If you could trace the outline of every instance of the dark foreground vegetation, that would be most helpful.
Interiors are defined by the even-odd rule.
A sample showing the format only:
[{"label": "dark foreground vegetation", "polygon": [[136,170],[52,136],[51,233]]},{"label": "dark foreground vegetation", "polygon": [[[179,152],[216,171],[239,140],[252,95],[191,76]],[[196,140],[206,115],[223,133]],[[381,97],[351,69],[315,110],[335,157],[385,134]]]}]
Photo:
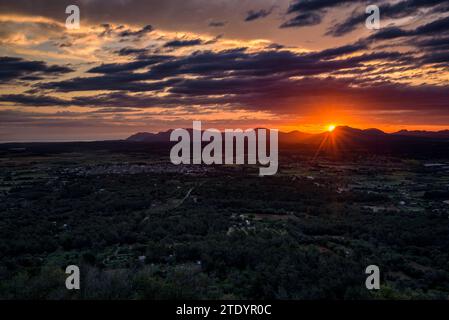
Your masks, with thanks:
[{"label": "dark foreground vegetation", "polygon": [[[0,298],[51,299],[372,299],[447,299],[449,295],[449,238],[448,201],[449,171],[440,158],[436,165],[409,158],[376,156],[345,160],[320,157],[313,162],[291,150],[283,154],[281,167],[278,176],[259,178],[257,168],[232,166],[175,168],[168,163],[164,149],[137,144],[125,150],[121,147],[98,149],[81,145],[74,149],[63,145],[32,149],[11,147],[0,149]],[[81,268],[81,291],[68,291],[65,287],[65,267],[73,263]],[[365,268],[373,263],[381,269],[381,290],[371,292],[365,288]]]}]

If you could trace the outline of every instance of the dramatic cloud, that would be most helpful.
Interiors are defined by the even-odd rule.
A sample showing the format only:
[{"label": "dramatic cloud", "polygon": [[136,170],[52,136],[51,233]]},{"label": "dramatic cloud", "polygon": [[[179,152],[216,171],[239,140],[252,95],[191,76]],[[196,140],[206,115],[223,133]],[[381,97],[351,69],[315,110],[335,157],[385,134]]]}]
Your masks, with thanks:
[{"label": "dramatic cloud", "polygon": [[406,30],[396,27],[385,28],[380,30],[368,39],[375,40],[385,40],[403,37],[420,36],[435,35],[435,33],[442,34],[449,32],[449,15],[448,17],[442,18],[420,26],[415,29],[410,30]]},{"label": "dramatic cloud", "polygon": [[[336,99],[350,108],[358,109],[362,103],[364,110],[369,111],[407,110],[424,115],[429,112],[433,112],[449,119],[449,111],[447,105],[449,97],[449,86],[438,87],[426,85],[415,86],[385,83],[374,86],[355,86],[353,81],[334,78],[321,79],[312,77],[308,77],[298,80],[287,80],[273,76],[255,81],[250,78],[244,79],[238,78],[222,80],[184,80],[170,90],[172,94],[162,97],[142,94],[132,95],[121,93],[107,94],[85,97],[76,97],[66,100],[44,96],[22,95],[6,95],[0,96],[0,102],[8,102],[24,106],[45,106],[56,105],[60,106],[103,107],[110,107],[126,109],[130,111],[134,108],[155,108],[159,107],[174,108],[182,106],[193,110],[198,113],[202,111],[200,106],[231,105],[235,108],[245,109],[251,111],[265,111],[273,113],[281,113],[296,114],[316,110],[322,104]],[[221,98],[213,97],[220,94]]]},{"label": "dramatic cloud", "polygon": [[0,95],[0,102],[10,102],[16,105],[27,106],[34,106],[38,107],[47,106],[61,106],[61,107],[69,105],[68,101],[54,97],[39,95],[15,94]]},{"label": "dramatic cloud", "polygon": [[[446,3],[446,0],[431,0],[427,1],[415,0],[406,0],[393,3],[383,3],[378,6],[381,14],[381,19],[398,19],[406,17],[412,17],[412,21],[423,17],[422,9],[425,9],[433,7],[437,11],[441,5]],[[341,36],[353,31],[358,27],[363,26],[367,16],[365,12],[365,7],[362,6],[352,12],[351,16],[343,22],[329,28],[327,34],[335,36]]]},{"label": "dramatic cloud", "polygon": [[139,30],[136,31],[128,30],[121,31],[119,35],[122,37],[135,37],[139,38],[146,35],[154,30],[152,26],[150,25],[146,25],[146,26]]},{"label": "dramatic cloud", "polygon": [[[123,130],[130,133],[147,127],[165,129],[203,118],[212,123],[228,124],[233,122],[268,126],[281,123],[294,128],[320,121],[345,122],[359,116],[368,125],[414,124],[439,125],[449,122],[449,21],[447,0],[416,0],[380,1],[381,30],[365,30],[365,6],[374,3],[366,0],[277,0],[275,7],[272,0],[259,0],[256,11],[253,1],[230,0],[224,1],[138,0],[80,1],[81,29],[68,31],[65,27],[65,2],[35,0],[32,7],[26,0],[0,1],[0,120],[9,119],[0,130],[1,137],[25,136],[20,127],[47,129],[56,134],[67,128],[90,128],[91,132]],[[308,27],[306,33],[295,28]],[[274,16],[274,9],[282,14]]]},{"label": "dramatic cloud", "polygon": [[352,0],[305,0],[307,1],[300,0],[296,0],[290,4],[287,13],[289,15],[295,15],[295,16],[282,24],[281,28],[297,27],[312,26],[321,23],[323,17],[325,13],[325,9],[340,6],[349,3],[353,3],[362,2],[364,1]]},{"label": "dramatic cloud", "polygon": [[200,39],[193,39],[189,40],[175,40],[165,43],[164,47],[174,48],[181,47],[195,46],[203,44],[203,41]]},{"label": "dramatic cloud", "polygon": [[418,41],[419,42],[411,42],[410,45],[416,45],[419,47],[425,48],[429,48],[432,50],[449,50],[449,36],[444,36],[446,37],[434,37]]},{"label": "dramatic cloud", "polygon": [[264,18],[270,15],[272,12],[274,8],[273,7],[268,10],[264,9],[256,10],[252,10],[248,11],[246,16],[245,21],[247,22],[259,19]]},{"label": "dramatic cloud", "polygon": [[303,11],[310,11],[326,9],[341,6],[349,3],[353,4],[359,2],[368,2],[365,0],[295,0],[289,5],[288,13],[291,13]]},{"label": "dramatic cloud", "polygon": [[[337,37],[342,36],[359,28],[363,28],[367,15],[365,11],[367,5],[375,4],[379,6],[382,20],[392,19],[411,18],[412,23],[415,19],[416,24],[420,20],[424,18],[429,10],[433,13],[442,13],[447,11],[447,0],[430,0],[426,1],[418,0],[404,0],[395,2],[387,1],[379,1],[379,3],[372,3],[372,1],[362,0],[297,0],[291,3],[287,11],[287,15],[295,15],[282,24],[280,28],[312,26],[321,23],[325,15],[329,15],[332,10],[339,8],[347,8],[351,10],[346,20],[331,25],[328,29],[326,34]],[[440,27],[444,28],[444,26],[435,25],[436,30]]]},{"label": "dramatic cloud", "polygon": [[129,50],[124,51],[120,49],[119,54],[123,55],[134,54],[140,53],[141,55],[139,60],[128,63],[116,63],[102,64],[99,66],[92,68],[87,71],[89,73],[99,73],[103,74],[114,73],[129,71],[135,70],[150,66],[167,60],[171,58],[170,56],[162,55],[143,56],[141,50],[134,51],[130,52]]},{"label": "dramatic cloud", "polygon": [[175,79],[171,80],[151,82],[152,83],[138,81],[146,78],[144,75],[127,73],[117,73],[115,74],[102,76],[85,78],[75,78],[70,80],[57,82],[50,82],[39,85],[39,88],[49,90],[53,90],[62,92],[81,91],[98,91],[102,90],[117,91],[143,92],[156,91],[163,89],[179,80]]},{"label": "dramatic cloud", "polygon": [[321,23],[322,19],[321,15],[316,13],[311,12],[307,12],[307,13],[300,14],[291,19],[280,26],[282,28],[296,27],[311,26],[316,25]]},{"label": "dramatic cloud", "polygon": [[0,57],[0,83],[4,83],[9,82],[15,80],[38,80],[47,76],[55,76],[74,71],[70,68],[65,66],[53,65],[49,65],[42,61],[29,61],[21,58],[13,57]]},{"label": "dramatic cloud", "polygon": [[[219,80],[220,84],[224,84],[226,79],[234,79],[239,77],[243,80],[252,77],[251,81],[262,81],[256,79],[274,75],[285,77],[318,75],[331,73],[340,70],[360,67],[364,63],[380,60],[397,62],[401,59],[405,59],[406,55],[395,52],[379,52],[354,56],[346,58],[334,59],[339,56],[356,53],[367,47],[362,43],[358,43],[317,52],[305,53],[296,53],[286,50],[271,50],[256,52],[247,52],[243,49],[227,50],[217,52],[209,51],[199,51],[183,56],[149,56],[127,63],[105,64],[89,69],[88,73],[96,73],[102,75],[90,77],[79,77],[66,80],[41,83],[37,87],[41,89],[52,90],[64,92],[77,91],[92,91],[103,90],[141,92],[175,90],[180,83],[184,83],[189,80],[182,80],[187,76],[195,76],[206,91]],[[221,94],[221,92],[210,92],[207,94]]]},{"label": "dramatic cloud", "polygon": [[127,48],[122,48],[119,50],[115,51],[115,53],[121,56],[144,56],[149,53],[148,49],[143,48],[139,48],[125,47]]},{"label": "dramatic cloud", "polygon": [[[356,79],[318,78],[317,76],[328,75],[337,71],[360,69],[366,64],[381,60],[385,64],[397,65],[404,64],[410,59],[404,54],[393,52],[362,53],[368,47],[362,42],[316,52],[304,53],[296,53],[285,50],[270,50],[258,52],[248,52],[244,49],[218,51],[200,51],[184,56],[155,56],[120,64],[105,64],[92,68],[88,72],[102,74],[94,77],[80,77],[57,82],[47,82],[40,84],[38,88],[60,92],[83,91],[117,91],[117,93],[83,97],[79,96],[67,100],[45,96],[23,95],[5,95],[0,97],[0,101],[31,106],[48,106],[133,107],[161,107],[213,105],[226,105],[231,104],[242,109],[276,112],[301,112],[315,106],[316,102],[331,96],[338,96],[348,100],[352,97],[359,99],[376,99],[376,109],[383,109],[387,107],[406,107],[412,100],[398,98],[404,94],[414,101],[414,109],[421,106],[432,107],[439,106],[447,96],[447,90],[433,92],[431,99],[426,102],[421,98],[429,87],[396,86],[390,85],[384,80],[371,87],[370,71],[365,81],[362,76]],[[135,95],[124,94],[125,91],[139,93]],[[145,71],[134,72],[141,68],[149,69]],[[365,102],[366,107],[372,102]],[[365,68],[365,71],[376,70]]]}]

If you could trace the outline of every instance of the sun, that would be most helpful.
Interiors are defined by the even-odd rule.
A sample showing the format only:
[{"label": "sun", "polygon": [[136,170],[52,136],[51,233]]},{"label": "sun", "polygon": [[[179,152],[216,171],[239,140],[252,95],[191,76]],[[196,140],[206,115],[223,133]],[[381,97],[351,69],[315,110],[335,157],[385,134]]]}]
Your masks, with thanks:
[{"label": "sun", "polygon": [[335,125],[331,124],[332,125],[328,125],[327,130],[330,132],[335,131],[333,130],[337,127]]}]

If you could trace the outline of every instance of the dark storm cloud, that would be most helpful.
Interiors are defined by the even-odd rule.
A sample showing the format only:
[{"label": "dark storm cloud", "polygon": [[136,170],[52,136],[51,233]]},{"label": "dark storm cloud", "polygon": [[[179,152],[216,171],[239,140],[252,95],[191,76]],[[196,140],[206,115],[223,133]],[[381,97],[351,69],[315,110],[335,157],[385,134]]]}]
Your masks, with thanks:
[{"label": "dark storm cloud", "polygon": [[141,80],[147,80],[144,75],[129,73],[115,73],[109,75],[85,78],[81,77],[76,78],[64,81],[43,83],[37,86],[41,89],[53,90],[61,92],[82,91],[96,91],[100,90],[119,91],[141,92],[160,91],[180,80],[175,79],[153,82],[141,82]]},{"label": "dark storm cloud", "polygon": [[190,47],[202,45],[210,45],[215,43],[220,39],[221,39],[223,35],[219,35],[214,38],[206,41],[198,38],[196,39],[178,39],[166,42],[163,47],[166,48],[175,48]]},{"label": "dark storm cloud", "polygon": [[209,97],[191,97],[175,94],[169,94],[162,97],[144,93],[139,93],[131,95],[124,92],[110,92],[110,93],[88,96],[79,96],[68,99],[60,99],[50,96],[26,94],[4,95],[0,95],[0,102],[5,105],[11,105],[29,107],[39,107],[48,106],[65,107],[72,106],[87,107],[110,108],[122,108],[131,111],[136,108],[170,108],[179,106],[197,108],[198,105],[219,105],[224,108],[223,104],[230,102],[236,103],[237,98]]},{"label": "dark storm cloud", "polygon": [[[326,78],[322,79],[310,77],[298,80],[291,80],[274,76],[263,79],[238,78],[208,81],[204,80],[190,79],[181,82],[171,90],[173,102],[188,106],[192,104],[202,105],[213,104],[217,102],[217,98],[209,95],[214,94],[223,95],[218,99],[221,105],[229,104],[233,106],[253,111],[260,110],[278,113],[288,112],[300,113],[335,99],[352,107],[367,110],[386,110],[397,109],[412,110],[425,113],[433,111],[449,116],[449,109],[446,102],[449,98],[449,86],[434,87],[429,85],[413,86],[386,82],[370,86],[361,86],[355,87],[352,80],[344,79]],[[186,97],[180,100],[175,97]],[[146,102],[142,102],[138,105],[142,106]],[[123,95],[120,99],[127,99]]]},{"label": "dark storm cloud", "polygon": [[189,56],[184,57],[154,66],[149,73],[155,75],[159,74],[163,76],[189,74],[210,77],[247,76],[266,76],[274,74],[294,75],[301,76],[299,75],[321,74],[340,69],[357,67],[359,63],[370,61],[377,59],[394,59],[398,58],[398,54],[394,52],[381,52],[358,56],[349,58],[330,61],[320,59],[325,58],[335,57],[338,51],[345,53],[355,52],[364,46],[355,45],[319,52],[315,52],[304,54],[295,53],[287,50],[277,51],[272,50],[250,53],[240,50],[233,50],[217,52],[205,51],[195,53]]},{"label": "dark storm cloud", "polygon": [[[360,67],[362,63],[376,60],[399,61],[405,55],[394,52],[380,52],[365,54],[344,59],[333,59],[346,54],[354,53],[365,49],[365,44],[358,44],[348,45],[322,51],[304,54],[283,50],[274,50],[255,52],[247,52],[243,49],[227,50],[217,52],[211,51],[198,51],[185,56],[149,56],[142,60],[138,59],[132,62],[116,64],[104,64],[90,69],[88,73],[99,73],[103,75],[91,77],[79,77],[67,80],[42,83],[36,88],[65,92],[78,91],[113,90],[139,92],[164,90],[180,83],[185,76],[191,75],[203,78],[208,82],[211,77],[218,78],[241,77],[261,77],[273,75],[292,76],[305,76],[325,74],[337,70]],[[140,72],[133,72],[144,68],[149,68]]]},{"label": "dark storm cloud", "polygon": [[398,27],[389,27],[380,30],[373,35],[368,38],[368,39],[373,40],[386,40],[391,39],[408,36],[412,34],[410,31],[404,30]]},{"label": "dark storm cloud", "polygon": [[445,36],[447,37],[435,37],[422,40],[418,42],[414,41],[409,42],[411,45],[415,45],[422,48],[428,48],[432,50],[440,50],[444,49],[445,50],[449,50],[449,36]]},{"label": "dark storm cloud", "polygon": [[413,35],[426,35],[430,34],[433,35],[436,33],[449,31],[449,15],[448,17],[442,18],[429,23],[421,26],[416,29],[413,33]]},{"label": "dark storm cloud", "polygon": [[42,61],[31,61],[16,57],[0,57],[0,83],[6,83],[11,81],[20,80],[33,80],[40,79],[46,76],[56,76],[74,71],[70,68],[65,66],[53,65],[49,65]]},{"label": "dark storm cloud", "polygon": [[320,23],[325,15],[328,14],[330,9],[346,6],[359,6],[349,14],[347,19],[340,23],[331,26],[328,30],[326,34],[338,37],[353,31],[358,27],[363,26],[367,16],[365,9],[367,5],[373,4],[378,4],[382,19],[397,19],[409,16],[419,17],[423,13],[422,9],[430,9],[434,13],[443,13],[447,11],[447,0],[403,0],[398,2],[392,3],[388,1],[380,1],[380,3],[376,3],[366,0],[296,0],[290,4],[287,13],[288,15],[297,14],[281,25],[282,28],[291,27],[298,27],[315,25]]},{"label": "dark storm cloud", "polygon": [[137,48],[125,47],[127,48],[122,48],[119,50],[115,51],[115,53],[121,56],[142,56],[148,53],[148,49],[142,48]]},{"label": "dark storm cloud", "polygon": [[399,38],[403,37],[420,36],[429,36],[445,34],[449,32],[449,15],[448,17],[442,18],[423,25],[411,30],[405,30],[397,27],[393,27],[382,29],[377,32],[373,35],[368,38],[370,40],[385,40]]},{"label": "dark storm cloud", "polygon": [[[135,73],[129,71],[135,70],[138,60],[129,63],[102,65],[91,69],[92,72],[103,72],[101,76],[86,78],[79,77],[63,81],[39,84],[40,89],[60,91],[79,91],[98,90],[117,91],[95,96],[77,97],[66,100],[43,96],[29,95],[7,95],[0,97],[0,101],[29,106],[67,106],[71,105],[97,107],[137,107],[141,108],[210,105],[223,105],[231,104],[242,108],[270,110],[275,107],[281,110],[289,105],[291,99],[308,104],[317,95],[336,92],[340,90],[347,95],[360,92],[349,87],[351,83],[359,83],[347,80],[324,79],[318,80],[314,76],[342,70],[350,70],[361,68],[365,62],[382,60],[397,64],[406,57],[394,52],[381,52],[364,54],[344,59],[330,60],[342,55],[359,52],[366,48],[362,42],[321,51],[302,54],[284,50],[276,51],[248,52],[244,49],[228,50],[218,52],[208,51],[199,51],[185,56],[160,59],[157,63],[143,66],[151,68],[147,71]],[[307,76],[301,80],[291,80],[292,76]],[[162,96],[151,94],[163,91],[166,95]],[[184,78],[187,75],[195,75],[195,79]],[[126,94],[124,90],[137,93],[132,95]],[[147,80],[154,82],[143,82]]]},{"label": "dark storm cloud", "polygon": [[[87,71],[89,73],[95,73],[106,74],[122,72],[127,72],[147,67],[172,58],[170,56],[158,55],[152,55],[154,56],[142,57],[137,60],[132,62],[126,63],[113,63],[103,64],[99,66],[92,68]],[[135,54],[135,52],[131,54]]]},{"label": "dark storm cloud", "polygon": [[310,26],[320,24],[322,20],[322,16],[320,14],[312,12],[307,12],[298,15],[284,23],[279,27],[282,28],[297,27]]},{"label": "dark storm cloud", "polygon": [[47,105],[55,103],[60,106],[76,106],[125,108],[182,107],[194,110],[202,110],[199,106],[220,105],[222,110],[226,106],[254,111],[258,110],[279,113],[300,113],[317,107],[328,102],[337,100],[349,108],[358,108],[366,111],[397,110],[406,110],[423,114],[434,112],[442,116],[449,116],[449,109],[447,105],[449,98],[449,87],[425,85],[415,86],[404,84],[396,84],[386,81],[374,84],[354,85],[359,83],[353,79],[347,79],[306,77],[302,79],[289,79],[279,75],[273,75],[262,78],[246,77],[238,77],[223,79],[185,79],[172,86],[168,95],[161,97],[142,93],[130,95],[123,92],[110,93],[92,96],[77,97],[62,101],[42,96],[24,96],[18,95],[0,96],[0,100],[26,106]]},{"label": "dark storm cloud", "polygon": [[294,0],[290,5],[287,13],[292,13],[304,11],[312,11],[326,9],[339,6],[350,3],[363,2],[367,1],[355,0]]},{"label": "dark storm cloud", "polygon": [[366,18],[367,20],[367,15],[365,14],[355,14],[355,12],[353,12],[351,16],[348,19],[341,23],[332,26],[327,30],[326,35],[331,35],[335,37],[343,36],[344,35],[355,30],[358,26],[364,25]]},{"label": "dark storm cloud", "polygon": [[193,39],[189,40],[176,40],[170,41],[164,44],[164,47],[168,48],[172,48],[185,47],[202,45],[203,43],[204,42],[200,39]]},{"label": "dark storm cloud", "polygon": [[424,55],[421,59],[422,64],[441,64],[447,66],[445,67],[449,67],[449,50],[446,51],[429,53]]},{"label": "dark storm cloud", "polygon": [[[437,11],[441,9],[441,5],[447,2],[447,0],[431,0],[427,1],[419,0],[405,0],[395,3],[385,3],[379,4],[379,8],[382,19],[390,18],[394,19],[398,19],[410,16],[418,17],[420,13],[420,10],[432,7]],[[327,35],[342,36],[354,30],[358,27],[363,25],[368,15],[365,12],[365,7],[361,7],[361,8],[354,10],[350,16],[343,22],[329,28]],[[445,11],[438,11],[442,13]]]},{"label": "dark storm cloud", "polygon": [[147,25],[140,29],[141,30],[133,31],[128,29],[120,32],[119,35],[119,36],[124,37],[135,37],[139,38],[153,31],[154,29],[151,25]]},{"label": "dark storm cloud", "polygon": [[252,10],[248,11],[245,20],[246,22],[253,21],[259,19],[264,18],[270,15],[272,12],[274,8],[273,7],[267,10],[265,9],[256,10]]},{"label": "dark storm cloud", "polygon": [[[69,112],[67,111],[54,113],[34,112],[26,112],[14,110],[0,110],[0,123],[4,126],[15,126],[19,125],[16,129],[23,129],[27,127],[38,127],[39,133],[45,132],[52,127],[61,128],[78,127],[76,128],[96,127],[101,126],[103,119],[92,113],[86,112]],[[84,116],[83,117],[82,121],[74,117]]]},{"label": "dark storm cloud", "polygon": [[0,102],[6,102],[11,103],[15,105],[34,106],[38,107],[47,106],[66,106],[68,105],[66,100],[53,97],[49,96],[39,95],[15,94],[8,94],[4,95],[0,95]]},{"label": "dark storm cloud", "polygon": [[422,25],[414,29],[408,29],[408,30],[396,27],[387,28],[380,30],[373,35],[367,38],[366,42],[383,41],[391,41],[396,38],[396,43],[404,45],[408,45],[417,48],[415,49],[423,55],[415,60],[415,67],[418,68],[425,65],[431,65],[435,64],[441,67],[449,67],[449,17],[444,17]]},{"label": "dark storm cloud", "polygon": [[288,8],[287,13],[289,15],[295,14],[295,16],[291,18],[280,26],[281,28],[298,27],[311,26],[316,25],[321,23],[322,19],[325,14],[327,9],[344,5],[351,3],[364,2],[366,1],[352,0],[296,0],[291,3]]},{"label": "dark storm cloud", "polygon": [[359,42],[357,43],[351,44],[338,47],[334,48],[326,49],[314,54],[312,54],[315,58],[319,58],[324,59],[334,58],[342,55],[354,53],[359,51],[367,49],[367,44],[363,42]]},{"label": "dark storm cloud", "polygon": [[[362,42],[311,53],[297,53],[286,50],[271,50],[256,52],[247,52],[244,48],[220,51],[197,51],[185,56],[171,56],[159,55],[140,57],[128,63],[104,64],[92,68],[87,72],[100,74],[99,76],[87,77],[79,77],[67,80],[41,83],[34,88],[65,92],[76,91],[91,91],[102,90],[140,92],[167,91],[179,92],[181,84],[186,76],[196,76],[204,87],[205,95],[209,85],[214,86],[217,79],[223,80],[222,84],[226,85],[226,79],[240,77],[244,80],[258,81],[262,78],[274,75],[286,78],[294,76],[306,76],[328,74],[335,71],[360,67],[365,63],[378,60],[389,61],[398,64],[401,60],[408,59],[408,54],[393,52],[378,52],[361,54],[347,58],[341,58],[345,55],[361,52],[366,49],[366,45]],[[208,94],[223,94],[213,91]]]},{"label": "dark storm cloud", "polygon": [[266,45],[266,49],[274,50],[278,50],[285,49],[285,46],[277,43],[272,43],[267,46]]},{"label": "dark storm cloud", "polygon": [[[330,72],[332,70],[336,70],[353,68],[361,65],[361,62],[373,61],[379,59],[392,59],[396,60],[400,57],[399,53],[382,52],[363,55],[347,59],[311,63],[316,55],[321,54],[312,54],[298,58],[285,52],[278,54],[275,52],[270,52],[265,55],[258,56],[256,61],[248,62],[248,67],[237,71],[230,77],[220,79],[200,78],[182,80],[173,85],[169,91],[173,93],[189,96],[223,95],[230,94],[243,95],[255,93],[263,94],[271,91],[273,94],[278,90],[278,94],[284,95],[290,95],[285,88],[291,88],[291,90],[296,90],[295,84],[301,83],[304,87],[304,82],[293,81],[288,77],[301,75],[306,76],[313,80],[312,76]],[[281,57],[284,64],[276,66],[276,62]],[[254,66],[258,66],[258,70],[254,70]],[[321,82],[321,87],[326,82]]]}]

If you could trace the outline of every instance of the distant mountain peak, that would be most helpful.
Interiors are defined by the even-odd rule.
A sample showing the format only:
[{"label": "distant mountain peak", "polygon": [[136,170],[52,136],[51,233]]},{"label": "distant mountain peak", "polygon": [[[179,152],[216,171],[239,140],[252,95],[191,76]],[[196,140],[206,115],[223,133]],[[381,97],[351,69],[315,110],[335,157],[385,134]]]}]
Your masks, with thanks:
[{"label": "distant mountain peak", "polygon": [[342,133],[346,135],[356,135],[365,136],[382,135],[386,135],[386,133],[381,130],[376,128],[362,129],[355,128],[347,126],[337,126],[333,131],[333,132],[338,133]]},{"label": "distant mountain peak", "polygon": [[170,134],[173,130],[172,129],[162,132],[155,133],[145,132],[140,132],[132,135],[126,139],[127,141],[138,142],[164,142],[169,141]]},{"label": "distant mountain peak", "polygon": [[403,129],[392,134],[395,135],[405,136],[414,137],[423,137],[430,138],[445,139],[449,139],[449,130],[435,131],[415,130],[411,130]]}]

